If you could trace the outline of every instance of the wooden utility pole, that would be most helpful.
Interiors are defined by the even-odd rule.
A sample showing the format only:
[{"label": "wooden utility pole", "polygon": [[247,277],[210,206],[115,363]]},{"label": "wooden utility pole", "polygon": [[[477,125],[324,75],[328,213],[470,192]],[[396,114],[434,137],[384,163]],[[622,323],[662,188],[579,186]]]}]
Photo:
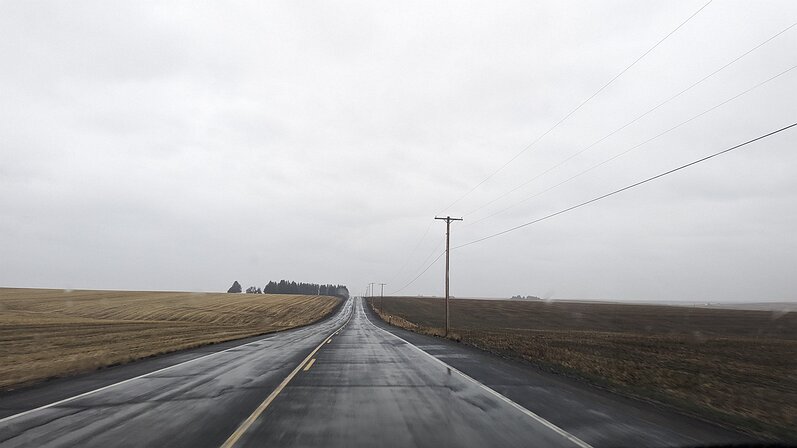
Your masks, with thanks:
[{"label": "wooden utility pole", "polygon": [[378,283],[381,285],[380,298],[380,302],[379,307],[381,312],[384,312],[383,305],[384,289],[384,285],[385,287],[386,283]]},{"label": "wooden utility pole", "polygon": [[463,218],[453,218],[448,216],[446,217],[435,217],[436,220],[442,220],[446,221],[446,248],[445,255],[446,253],[445,276],[445,336],[448,337],[449,331],[449,270],[450,236],[450,223],[453,221],[463,221]]}]

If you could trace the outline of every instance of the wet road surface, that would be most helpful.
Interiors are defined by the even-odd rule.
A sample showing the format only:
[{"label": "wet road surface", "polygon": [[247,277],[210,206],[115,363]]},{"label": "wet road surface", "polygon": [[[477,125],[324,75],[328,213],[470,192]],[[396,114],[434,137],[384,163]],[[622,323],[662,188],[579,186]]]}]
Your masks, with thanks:
[{"label": "wet road surface", "polygon": [[179,446],[204,447],[237,446],[334,447],[343,446],[426,447],[534,447],[694,446],[741,441],[739,434],[641,402],[631,400],[448,341],[390,327],[375,318],[360,299],[351,299],[332,317],[315,325],[240,342],[185,352],[0,396],[0,447],[31,446]]},{"label": "wet road surface", "polygon": [[[110,383],[104,378],[97,380],[90,375],[74,379],[79,383],[87,383],[89,387],[66,381],[0,397],[0,404],[4,417],[0,419],[0,447],[101,447],[124,446],[218,447],[308,353],[344,323],[350,317],[353,302],[349,300],[334,317],[315,325],[268,335],[243,345],[233,345],[224,351],[195,351],[188,355],[190,359],[166,366],[160,365],[150,373]],[[59,388],[89,394],[72,400],[60,395]],[[18,412],[48,398],[56,405]],[[113,370],[110,374],[126,376],[127,365]],[[135,363],[128,368],[136,369]]]},{"label": "wet road surface", "polygon": [[296,376],[241,438],[236,446],[274,446],[295,447],[362,446],[403,447],[410,446],[433,447],[529,447],[584,447],[588,445],[549,423],[533,415],[390,333],[373,325],[365,314],[362,301],[358,300],[352,320],[318,352],[310,368]]}]

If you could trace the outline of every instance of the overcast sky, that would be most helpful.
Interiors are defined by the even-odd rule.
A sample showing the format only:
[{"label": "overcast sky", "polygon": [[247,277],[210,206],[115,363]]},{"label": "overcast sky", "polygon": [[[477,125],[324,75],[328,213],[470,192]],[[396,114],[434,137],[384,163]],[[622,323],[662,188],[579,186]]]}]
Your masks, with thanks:
[{"label": "overcast sky", "polygon": [[[707,1],[331,2],[103,2],[0,1],[0,286],[220,291],[237,279],[246,287],[280,279],[347,284],[354,293],[363,293],[368,282],[387,282],[386,294],[403,287],[441,252],[445,223],[432,220],[437,212],[465,218],[451,227],[454,246],[527,222],[797,121],[797,68],[559,187],[550,187],[637,145],[797,65],[797,26],[556,169],[539,175],[796,22],[797,1],[714,1],[565,121],[469,195],[461,197],[531,143],[701,7]],[[621,194],[502,236],[452,251],[452,294],[460,296],[536,295],[556,298],[662,300],[776,300],[797,298],[797,128]],[[443,294],[442,258],[400,294]],[[533,181],[486,207],[481,206],[534,177]]]}]

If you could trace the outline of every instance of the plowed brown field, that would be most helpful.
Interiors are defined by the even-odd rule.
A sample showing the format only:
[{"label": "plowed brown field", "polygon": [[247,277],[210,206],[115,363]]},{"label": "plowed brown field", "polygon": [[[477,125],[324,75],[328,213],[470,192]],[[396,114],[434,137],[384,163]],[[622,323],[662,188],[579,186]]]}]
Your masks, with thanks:
[{"label": "plowed brown field", "polygon": [[162,292],[99,291],[69,291],[49,289],[0,288],[0,389],[7,389],[52,377],[78,373],[172,351],[282,330],[312,323],[330,314],[341,301],[337,297],[321,296]]},{"label": "plowed brown field", "polygon": [[[451,300],[451,338],[489,351],[530,362],[544,368],[572,375],[628,395],[656,401],[754,433],[794,441],[797,437],[797,312],[782,312],[600,303],[503,300]],[[440,336],[444,333],[444,303],[442,299],[422,298],[384,298],[381,317],[390,323],[418,332]]]}]

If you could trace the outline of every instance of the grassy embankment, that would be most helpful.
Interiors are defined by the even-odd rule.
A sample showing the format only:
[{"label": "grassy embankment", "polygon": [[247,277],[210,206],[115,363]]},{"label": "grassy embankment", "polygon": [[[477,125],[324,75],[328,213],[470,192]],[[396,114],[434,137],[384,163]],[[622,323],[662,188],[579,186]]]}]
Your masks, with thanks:
[{"label": "grassy embankment", "polygon": [[327,296],[276,295],[169,292],[89,291],[70,291],[47,289],[0,288],[0,391],[54,377],[89,371],[98,368],[128,362],[157,354],[282,330],[312,323],[330,314],[341,300]]},{"label": "grassy embankment", "polygon": [[[624,394],[668,404],[688,413],[702,416],[756,434],[778,439],[797,440],[797,313],[696,308],[669,306],[517,301],[453,300],[450,307],[452,331],[451,338],[505,356],[523,360],[544,368],[577,377]],[[418,332],[442,336],[444,324],[444,304],[442,299],[416,298],[385,298],[382,318],[396,325]]]}]

